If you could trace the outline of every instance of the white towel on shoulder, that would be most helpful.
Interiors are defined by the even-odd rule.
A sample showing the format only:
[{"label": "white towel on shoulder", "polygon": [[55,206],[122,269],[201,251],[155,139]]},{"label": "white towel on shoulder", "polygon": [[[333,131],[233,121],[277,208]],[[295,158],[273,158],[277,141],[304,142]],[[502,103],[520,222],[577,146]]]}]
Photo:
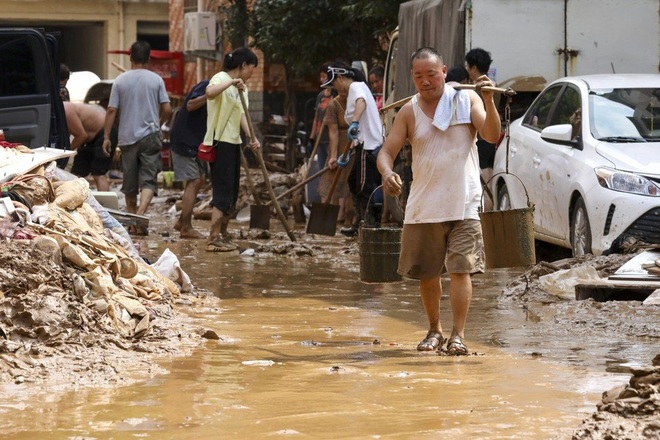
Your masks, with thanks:
[{"label": "white towel on shoulder", "polygon": [[449,126],[453,124],[463,124],[471,122],[470,111],[470,98],[468,93],[462,93],[450,86],[445,85],[445,89],[437,106],[434,115],[432,125],[442,131],[446,131]]}]

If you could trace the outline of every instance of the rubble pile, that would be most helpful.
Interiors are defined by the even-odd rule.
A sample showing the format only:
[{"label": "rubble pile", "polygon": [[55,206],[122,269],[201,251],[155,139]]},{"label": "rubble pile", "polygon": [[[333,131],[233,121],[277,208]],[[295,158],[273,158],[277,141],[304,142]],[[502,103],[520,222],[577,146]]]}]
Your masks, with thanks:
[{"label": "rubble pile", "polygon": [[616,387],[604,393],[601,403],[597,405],[598,411],[583,423],[574,433],[573,440],[618,439],[647,439],[660,438],[660,354],[652,360],[652,366],[644,368],[632,368],[632,377],[627,385]]},{"label": "rubble pile", "polygon": [[173,305],[181,290],[180,285],[164,275],[137,255],[128,236],[123,236],[106,227],[97,213],[87,202],[91,197],[86,179],[58,181],[43,166],[29,174],[17,176],[2,184],[2,202],[0,212],[0,382],[8,380],[23,381],[39,362],[35,359],[52,354],[107,347],[145,351],[142,341],[162,338],[162,330],[155,325],[159,319],[168,319],[174,315]]}]

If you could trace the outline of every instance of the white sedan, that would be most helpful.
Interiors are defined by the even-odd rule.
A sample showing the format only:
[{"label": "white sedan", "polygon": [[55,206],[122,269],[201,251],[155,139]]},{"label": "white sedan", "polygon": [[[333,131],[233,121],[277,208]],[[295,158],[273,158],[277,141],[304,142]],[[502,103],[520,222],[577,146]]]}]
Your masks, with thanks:
[{"label": "white sedan", "polygon": [[522,117],[511,123],[509,143],[504,137],[496,152],[493,178],[490,183],[498,209],[523,208],[529,202],[535,205],[534,226],[536,239],[573,249],[573,256],[617,252],[627,239],[656,245],[660,244],[660,75],[644,74],[609,74],[567,77],[554,81],[545,88]]}]

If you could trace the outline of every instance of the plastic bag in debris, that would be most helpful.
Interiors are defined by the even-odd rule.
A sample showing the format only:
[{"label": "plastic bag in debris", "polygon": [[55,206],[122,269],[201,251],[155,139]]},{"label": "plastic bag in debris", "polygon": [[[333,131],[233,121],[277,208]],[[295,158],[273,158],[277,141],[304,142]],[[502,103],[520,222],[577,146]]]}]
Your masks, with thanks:
[{"label": "plastic bag in debris", "polygon": [[168,247],[156,262],[151,266],[164,276],[175,282],[181,286],[181,291],[185,293],[192,292],[193,286],[189,276],[185,273],[181,267],[177,257]]},{"label": "plastic bag in debris", "polygon": [[575,299],[575,286],[586,280],[596,280],[601,279],[594,267],[584,265],[569,269],[560,270],[550,274],[539,277],[539,281],[542,288],[549,293],[565,299]]}]

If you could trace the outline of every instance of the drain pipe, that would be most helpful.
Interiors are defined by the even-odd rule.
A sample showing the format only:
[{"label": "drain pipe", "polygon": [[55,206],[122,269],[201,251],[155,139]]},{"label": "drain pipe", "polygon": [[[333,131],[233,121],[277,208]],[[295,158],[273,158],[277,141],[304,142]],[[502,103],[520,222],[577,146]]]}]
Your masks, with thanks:
[{"label": "drain pipe", "polygon": [[568,63],[569,59],[568,38],[567,31],[568,33],[568,0],[564,0],[564,49],[563,53],[564,61],[564,76],[568,76]]},{"label": "drain pipe", "polygon": [[[204,70],[203,65],[205,62],[201,57],[197,57],[197,61],[196,65],[197,69],[196,73],[197,79],[196,84],[204,78]],[[198,8],[197,6],[198,12],[204,12],[205,6],[205,0],[198,0]]]}]

